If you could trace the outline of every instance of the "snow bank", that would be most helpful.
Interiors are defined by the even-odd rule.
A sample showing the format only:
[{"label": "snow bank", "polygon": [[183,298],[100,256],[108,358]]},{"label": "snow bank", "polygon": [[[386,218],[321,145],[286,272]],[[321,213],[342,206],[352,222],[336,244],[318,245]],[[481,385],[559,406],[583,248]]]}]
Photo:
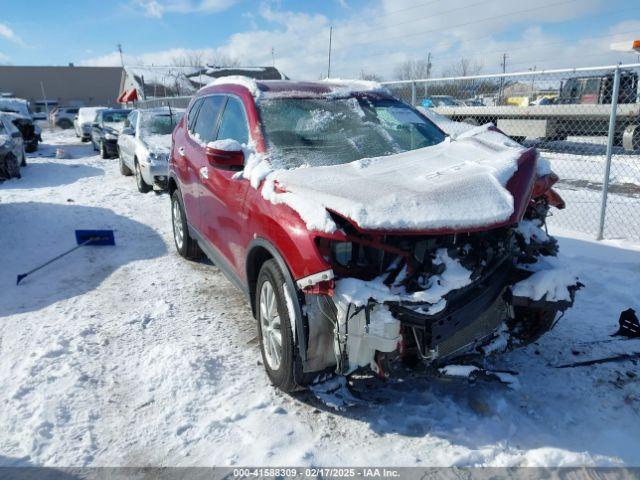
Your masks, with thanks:
[{"label": "snow bank", "polygon": [[[334,232],[337,227],[328,215],[328,209],[352,220],[364,229],[422,229],[475,227],[506,220],[513,212],[513,197],[504,186],[517,170],[517,160],[525,149],[499,133],[480,127],[455,141],[448,139],[437,145],[382,157],[368,158],[346,164],[331,166],[307,167],[269,172],[261,195],[272,202],[287,204],[297,212],[311,230]],[[253,171],[262,175],[273,166],[268,165]]]}]

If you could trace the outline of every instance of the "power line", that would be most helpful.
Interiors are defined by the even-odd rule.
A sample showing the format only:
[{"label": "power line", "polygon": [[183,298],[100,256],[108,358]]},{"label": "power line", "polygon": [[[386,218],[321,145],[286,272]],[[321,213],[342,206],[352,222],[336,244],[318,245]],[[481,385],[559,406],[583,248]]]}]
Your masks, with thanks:
[{"label": "power line", "polygon": [[[444,28],[433,29],[419,32],[378,39],[374,41],[356,42],[350,43],[350,47],[361,45],[369,45],[404,38],[419,36],[429,33],[433,33],[451,29],[457,27],[466,26],[496,19],[509,17],[515,15],[566,4],[573,3],[580,0],[563,0],[563,1],[547,4],[540,6],[522,10],[507,13],[502,15],[486,17],[454,25],[449,25]],[[431,17],[423,17],[427,19]]]},{"label": "power line", "polygon": [[409,10],[423,6],[425,6],[443,1],[444,0],[431,0],[433,1],[425,2],[411,6],[389,12],[385,12],[386,16],[405,11]]},{"label": "power line", "polygon": [[[527,43],[520,47],[509,47],[510,52],[544,46],[562,45],[568,42],[566,40],[531,44]],[[584,37],[580,37],[579,41],[603,38],[611,38],[622,35],[632,34],[636,34],[637,30],[619,32],[612,34],[608,34]],[[504,46],[498,49],[490,50],[486,50],[479,53],[463,57],[472,59],[481,57],[485,58],[488,54],[495,53],[499,53],[504,51]],[[459,43],[491,38],[494,34],[488,34],[480,36],[472,37],[455,40]],[[460,53],[443,55],[434,57],[439,61],[449,59],[453,59],[460,58]],[[390,54],[389,52],[383,52],[365,56],[360,58],[366,60],[386,56]],[[638,6],[625,9],[617,10],[604,15],[600,14],[598,15],[603,16],[614,14],[618,15],[621,12],[632,10],[639,10]]]},{"label": "power line", "polygon": [[[431,19],[435,17],[462,10],[466,10],[475,6],[481,5],[485,5],[491,0],[484,0],[478,2],[461,7],[444,11],[438,12],[433,13],[428,16],[424,17],[416,18],[398,23],[395,24],[385,25],[386,28],[395,27],[408,24],[427,19]],[[380,27],[363,30],[361,31],[349,32],[353,35],[359,35],[375,31],[379,31]],[[576,1],[578,0],[571,0]]]}]

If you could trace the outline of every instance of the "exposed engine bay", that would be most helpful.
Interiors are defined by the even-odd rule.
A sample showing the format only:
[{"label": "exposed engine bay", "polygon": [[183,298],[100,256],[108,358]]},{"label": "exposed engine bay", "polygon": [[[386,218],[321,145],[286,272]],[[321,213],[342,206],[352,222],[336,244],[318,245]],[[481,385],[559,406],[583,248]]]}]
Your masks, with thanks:
[{"label": "exposed engine bay", "polygon": [[564,208],[563,200],[550,188],[558,178],[551,174],[537,180],[531,200],[521,221],[513,225],[482,231],[436,235],[367,235],[357,231],[349,222],[334,217],[348,240],[339,242],[319,237],[318,249],[333,267],[334,278],[330,284],[306,290],[306,311],[310,341],[305,371],[318,371],[329,366],[337,373],[348,374],[360,368],[369,366],[380,375],[388,375],[387,360],[392,357],[412,362],[420,360],[434,366],[443,365],[462,356],[490,354],[530,343],[552,328],[560,314],[572,305],[576,291],[582,286],[577,277],[556,261],[558,242],[547,233],[545,221],[550,207]]}]

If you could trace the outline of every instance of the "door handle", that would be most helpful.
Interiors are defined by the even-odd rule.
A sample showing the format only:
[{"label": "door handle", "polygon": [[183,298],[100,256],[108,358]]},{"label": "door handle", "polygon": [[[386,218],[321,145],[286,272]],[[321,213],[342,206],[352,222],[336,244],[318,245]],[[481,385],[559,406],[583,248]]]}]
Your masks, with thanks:
[{"label": "door handle", "polygon": [[178,150],[179,155],[183,157],[185,156],[185,151],[184,147],[179,147]]}]

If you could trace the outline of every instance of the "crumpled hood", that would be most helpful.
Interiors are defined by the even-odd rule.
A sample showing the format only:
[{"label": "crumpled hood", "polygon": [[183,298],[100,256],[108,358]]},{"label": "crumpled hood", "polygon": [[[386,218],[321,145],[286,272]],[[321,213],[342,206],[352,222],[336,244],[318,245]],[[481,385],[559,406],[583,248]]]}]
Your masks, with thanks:
[{"label": "crumpled hood", "polygon": [[342,165],[303,168],[276,171],[269,175],[263,189],[263,196],[275,203],[285,203],[297,211],[310,229],[332,232],[337,228],[326,210],[332,211],[349,219],[363,230],[429,230],[471,228],[489,225],[508,220],[514,212],[514,197],[506,185],[518,169],[518,160],[527,150],[499,132],[489,130],[485,127],[479,127],[452,140],[448,138],[438,145],[394,155],[365,159]]}]

